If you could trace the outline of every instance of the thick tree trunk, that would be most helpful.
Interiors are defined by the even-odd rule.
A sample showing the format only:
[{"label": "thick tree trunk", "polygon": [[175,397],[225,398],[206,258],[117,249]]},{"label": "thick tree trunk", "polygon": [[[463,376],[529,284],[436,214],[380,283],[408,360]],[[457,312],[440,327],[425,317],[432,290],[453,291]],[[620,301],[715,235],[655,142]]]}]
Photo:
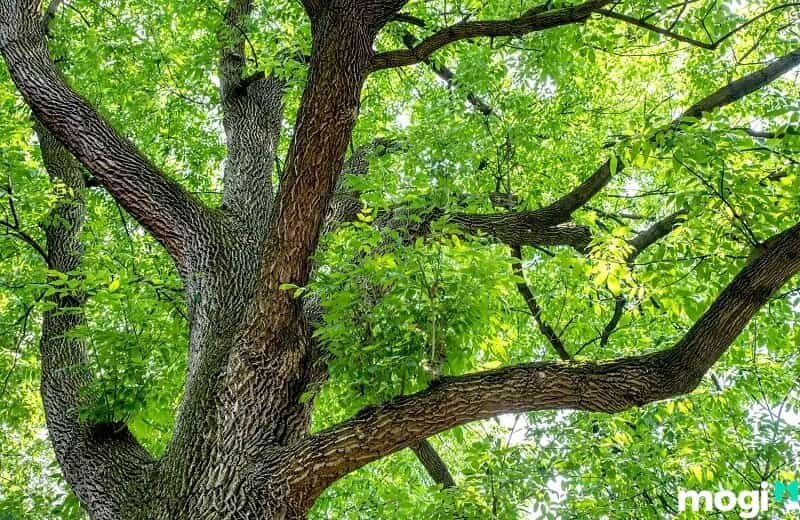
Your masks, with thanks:
[{"label": "thick tree trunk", "polygon": [[294,137],[271,212],[269,233],[263,242],[237,231],[248,222],[254,222],[268,210],[251,192],[269,193],[270,164],[249,159],[247,154],[265,151],[251,146],[253,138],[263,143],[274,143],[276,123],[263,128],[249,123],[263,117],[250,102],[273,84],[271,79],[258,79],[244,88],[235,56],[223,54],[225,120],[229,151],[222,218],[210,222],[206,233],[215,239],[203,241],[204,247],[190,251],[189,273],[185,278],[190,315],[191,339],[188,378],[176,430],[151,487],[159,494],[153,518],[256,518],[305,519],[315,497],[288,482],[289,473],[285,471],[285,450],[308,434],[311,404],[300,397],[323,373],[311,328],[303,316],[302,302],[280,288],[282,284],[305,285],[311,272],[310,260],[339,175],[359,107],[360,93],[371,54],[372,33],[364,29],[361,19],[350,10],[331,10],[313,20],[314,49],[307,86],[297,118]]}]

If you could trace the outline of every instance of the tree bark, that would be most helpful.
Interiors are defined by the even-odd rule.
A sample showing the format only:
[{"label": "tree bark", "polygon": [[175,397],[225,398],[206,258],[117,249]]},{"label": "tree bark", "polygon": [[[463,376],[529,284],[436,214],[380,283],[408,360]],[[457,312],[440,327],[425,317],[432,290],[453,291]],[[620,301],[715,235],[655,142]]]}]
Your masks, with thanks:
[{"label": "tree bark", "polygon": [[[85,391],[93,379],[87,365],[86,349],[83,341],[71,335],[85,322],[82,308],[85,297],[80,289],[69,289],[67,284],[59,284],[60,290],[48,299],[54,307],[44,313],[40,349],[42,363],[41,392],[48,430],[57,459],[70,486],[93,518],[110,520],[130,516],[132,499],[143,492],[143,485],[155,463],[148,453],[132,437],[124,424],[92,425],[80,420],[79,415],[82,409],[92,403]],[[58,197],[56,204],[44,224],[49,267],[68,279],[77,279],[83,250],[80,235],[85,218],[83,171],[79,164],[43,126],[38,125],[36,130],[44,163]]]}]

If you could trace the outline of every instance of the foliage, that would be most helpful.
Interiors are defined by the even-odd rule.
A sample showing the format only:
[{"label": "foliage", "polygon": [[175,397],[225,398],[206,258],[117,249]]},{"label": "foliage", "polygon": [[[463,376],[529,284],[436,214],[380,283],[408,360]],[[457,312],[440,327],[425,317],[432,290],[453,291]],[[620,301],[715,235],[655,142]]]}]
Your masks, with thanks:
[{"label": "foliage", "polygon": [[[455,81],[447,84],[426,65],[374,74],[366,85],[352,150],[380,136],[400,143],[397,150],[369,156],[369,173],[346,181],[364,203],[359,219],[323,237],[313,282],[296,296],[321,298],[326,320],[316,333],[330,351],[330,380],[305,396],[314,400],[314,426],[319,430],[389,397],[420,390],[439,377],[555,356],[517,291],[508,248],[482,236],[466,236],[444,218],[434,218],[425,237],[407,236],[432,207],[444,214],[495,212],[487,196],[498,188],[519,196],[518,210],[542,207],[575,186],[615,151],[628,167],[575,218],[594,230],[590,255],[565,248],[525,249],[525,275],[549,322],[577,358],[602,359],[664,348],[682,336],[762,240],[795,222],[800,211],[800,84],[794,72],[760,92],[704,118],[700,124],[679,133],[663,132],[665,124],[703,95],[798,45],[798,9],[786,8],[759,19],[709,51],[614,20],[594,15],[589,21],[515,38],[461,42],[434,54],[433,63],[453,69]],[[658,518],[675,509],[678,488],[755,489],[762,480],[790,479],[800,465],[798,292],[788,285],[753,321],[695,394],[613,416],[567,412],[537,413],[460,426],[433,440],[457,481],[456,489],[440,490],[407,449],[348,476],[326,492],[314,508],[314,518]],[[217,0],[165,2],[71,1],[53,23],[54,51],[69,81],[165,170],[210,203],[218,201],[225,152],[216,82],[217,33],[225,6]],[[74,333],[87,340],[98,385],[87,389],[95,404],[81,411],[83,418],[126,422],[148,448],[161,453],[169,436],[185,373],[186,318],[180,280],[160,247],[103,191],[92,189],[87,201],[86,254],[78,282],[88,295],[87,324]],[[46,296],[63,290],[68,281],[52,274],[32,248],[11,233],[0,233],[0,506],[0,518],[81,518],[75,499],[68,493],[50,453],[38,391],[37,336]],[[39,158],[27,111],[3,69],[0,73],[0,173],[7,188],[0,191],[5,220],[12,202],[24,232],[43,244],[41,225],[53,204],[52,190]],[[289,57],[310,50],[310,28],[298,4],[281,0],[258,6],[247,51],[249,69],[278,73],[289,80],[286,121],[293,121],[304,79],[304,67]],[[712,41],[779,3],[697,0],[671,30],[697,40]],[[469,18],[513,18],[530,6],[512,2],[411,1],[404,11],[434,28]],[[629,264],[627,239],[678,208],[687,210],[685,222]],[[671,1],[624,0],[615,9],[665,28],[677,16]],[[406,25],[394,23],[378,37],[379,50],[400,48]],[[608,343],[598,340],[621,294],[627,299],[625,312]],[[407,222],[381,229],[373,223],[398,207],[407,208]],[[467,100],[476,95],[493,109],[487,118]],[[288,147],[291,125],[286,123],[281,148]],[[772,138],[754,136],[746,129],[773,132]],[[421,38],[429,29],[412,28]]]}]

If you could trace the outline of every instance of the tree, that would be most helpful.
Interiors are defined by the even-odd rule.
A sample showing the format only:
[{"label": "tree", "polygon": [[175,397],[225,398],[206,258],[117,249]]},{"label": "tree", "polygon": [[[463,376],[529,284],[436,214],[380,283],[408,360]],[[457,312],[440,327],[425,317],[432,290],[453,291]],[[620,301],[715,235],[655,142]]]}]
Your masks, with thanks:
[{"label": "tree", "polygon": [[[785,76],[800,62],[797,4],[745,5],[740,11],[711,2],[652,3],[633,1],[550,2],[530,8],[460,4],[455,14],[429,3],[380,0],[322,1],[263,6],[244,0],[203,7],[122,7],[118,14],[103,4],[1,0],[0,46],[10,77],[33,115],[42,161],[55,189],[41,239],[26,231],[16,211],[21,174],[6,186],[9,215],[2,225],[46,264],[47,287],[24,312],[41,311],[41,395],[49,437],[66,481],[91,518],[306,518],[323,491],[357,469],[409,446],[443,487],[458,486],[427,439],[461,425],[507,413],[576,410],[613,414],[692,392],[764,306],[777,301],[776,335],[796,333],[788,294],[777,293],[800,269],[800,226],[797,211],[798,83]],[[184,384],[162,454],[154,454],[131,431],[140,396],[121,393],[152,370],[138,351],[116,375],[111,398],[103,363],[122,353],[141,332],[114,339],[92,327],[100,315],[90,304],[120,290],[120,273],[105,284],[84,251],[84,222],[99,216],[99,234],[108,224],[115,206],[132,249],[143,237],[125,221],[127,214],[166,251],[180,279],[171,285],[155,278],[164,259],[124,271],[130,285],[183,293],[184,304],[166,313],[154,304],[154,316],[188,323]],[[226,136],[221,196],[214,192],[218,149],[179,158],[166,137],[135,143],[116,130],[147,76],[168,76],[172,64],[186,77],[185,85],[201,85],[210,60],[206,49],[194,57],[183,46],[192,37],[216,51],[218,94],[163,93],[157,78],[138,120],[144,135],[173,137],[154,112],[176,96],[201,108],[180,108],[178,126],[201,127],[218,112]],[[671,294],[661,268],[632,276],[640,258],[669,237],[675,241],[654,256],[675,272],[697,246],[721,280],[698,279]],[[71,86],[116,65],[95,53],[104,46],[132,57],[142,69],[119,68],[137,78],[136,87],[94,85],[91,103]],[[509,286],[519,292],[533,340],[510,360],[497,317],[517,312],[502,305]],[[566,312],[600,306],[596,314],[573,327],[539,302],[537,294],[558,277],[573,294]],[[431,117],[410,136],[379,134],[398,123],[386,103],[399,101],[411,94]],[[426,108],[423,86],[403,87],[411,66],[438,78],[441,94]],[[392,185],[369,174],[380,161],[406,165]],[[618,58],[644,41],[664,48],[667,57]],[[181,36],[153,48],[137,44],[154,26]],[[427,147],[443,127],[463,125],[462,142]],[[641,116],[641,92],[615,91],[628,81],[651,88]],[[560,359],[531,361],[537,345],[544,341]],[[345,418],[312,428],[312,412]],[[597,111],[597,96],[609,96],[611,110]],[[354,414],[336,394],[366,407]],[[136,330],[126,317],[108,329]],[[412,198],[400,195],[400,185],[420,189]],[[489,99],[494,89],[508,89],[508,99]],[[212,127],[187,138],[193,142],[214,134]],[[652,200],[631,195],[652,185]],[[611,183],[625,188],[622,197],[608,193]],[[465,282],[486,294],[467,297]],[[176,399],[157,404],[163,414]],[[463,71],[458,54],[470,54]],[[586,82],[601,70],[608,77]]]}]

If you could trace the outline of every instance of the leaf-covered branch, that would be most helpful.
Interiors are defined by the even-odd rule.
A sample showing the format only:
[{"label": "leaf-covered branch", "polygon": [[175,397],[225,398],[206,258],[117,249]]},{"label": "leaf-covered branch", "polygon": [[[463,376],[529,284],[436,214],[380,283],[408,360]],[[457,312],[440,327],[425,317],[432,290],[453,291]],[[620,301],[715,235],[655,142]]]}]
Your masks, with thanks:
[{"label": "leaf-covered branch", "polygon": [[[630,268],[638,256],[643,253],[646,249],[673,231],[685,217],[687,211],[683,210],[679,210],[658,221],[648,228],[642,231],[627,242],[634,248],[628,254],[626,258],[626,262]],[[611,335],[616,329],[622,317],[626,303],[625,295],[621,294],[615,298],[615,304],[612,316],[601,332],[597,339],[603,347],[607,344]]]},{"label": "leaf-covered branch", "polygon": [[[592,175],[571,191],[552,203],[536,210],[489,215],[459,214],[452,217],[452,221],[470,231],[480,231],[511,245],[567,245],[580,249],[588,245],[592,235],[588,228],[569,223],[572,214],[583,206],[605,187],[614,175],[621,171],[626,166],[620,157],[616,156],[602,164]],[[770,83],[800,63],[800,49],[796,49],[760,69],[731,82],[701,99],[671,122],[668,129],[676,130],[696,123],[703,114],[730,104]]]},{"label": "leaf-covered branch", "polygon": [[606,17],[622,21],[635,26],[661,35],[674,40],[685,43],[708,50],[716,50],[724,42],[762,18],[778,11],[795,7],[800,7],[800,3],[796,2],[789,2],[784,4],[773,7],[764,11],[720,36],[712,41],[707,42],[677,33],[673,29],[675,21],[670,28],[665,28],[649,23],[646,18],[638,18],[614,11],[610,9],[597,9],[596,12]]},{"label": "leaf-covered branch", "polygon": [[694,104],[681,115],[673,121],[672,127],[679,127],[691,123],[690,118],[700,118],[705,113],[728,105],[761,88],[791,70],[800,63],[800,48],[797,48],[760,69],[744,76],[730,83]]},{"label": "leaf-covered branch", "polygon": [[329,482],[374,460],[405,447],[418,440],[468,422],[488,418],[499,414],[551,409],[571,409],[612,413],[690,392],[697,386],[706,372],[725,352],[747,323],[775,292],[800,270],[800,223],[772,238],[768,250],[758,258],[744,267],[680,341],[667,350],[609,361],[580,363],[568,362],[531,363],[462,376],[443,378],[422,392],[396,398],[380,406],[365,408],[351,419],[306,439],[288,453],[295,476],[292,480],[321,491]]},{"label": "leaf-covered branch", "polygon": [[10,181],[5,188],[8,201],[9,211],[11,215],[11,219],[0,219],[0,225],[5,229],[5,233],[19,239],[30,247],[48,264],[48,255],[45,249],[39,242],[23,229],[19,219],[14,200],[14,195],[13,186]]}]

